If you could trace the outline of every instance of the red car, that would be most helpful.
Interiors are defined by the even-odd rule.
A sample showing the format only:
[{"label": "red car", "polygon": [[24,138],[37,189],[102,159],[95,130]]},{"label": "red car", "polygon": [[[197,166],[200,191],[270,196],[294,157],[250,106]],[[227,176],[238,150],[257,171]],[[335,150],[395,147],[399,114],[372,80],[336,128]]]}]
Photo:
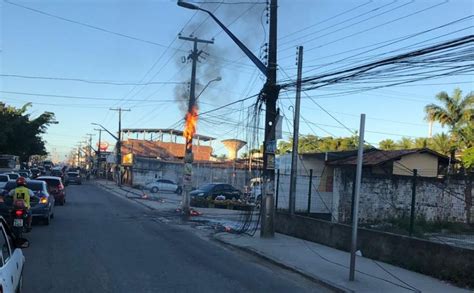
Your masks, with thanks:
[{"label": "red car", "polygon": [[66,201],[66,197],[65,188],[60,177],[48,176],[42,176],[35,179],[38,180],[44,181],[47,183],[48,189],[49,194],[53,195],[55,199],[55,202],[61,204],[59,205],[64,205]]}]

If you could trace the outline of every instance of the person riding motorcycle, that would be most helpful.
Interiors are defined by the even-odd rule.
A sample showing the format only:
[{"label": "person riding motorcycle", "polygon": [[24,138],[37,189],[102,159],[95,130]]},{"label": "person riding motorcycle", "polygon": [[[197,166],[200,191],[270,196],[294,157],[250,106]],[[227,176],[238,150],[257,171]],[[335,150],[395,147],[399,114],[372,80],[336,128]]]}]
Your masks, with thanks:
[{"label": "person riding motorcycle", "polygon": [[31,230],[32,215],[31,214],[30,197],[34,196],[34,192],[31,190],[27,188],[27,186],[26,179],[23,177],[19,177],[16,181],[17,186],[16,188],[11,190],[9,194],[9,195],[13,197],[13,202],[17,201],[18,200],[22,200],[27,210],[28,217],[27,222],[27,230]]}]

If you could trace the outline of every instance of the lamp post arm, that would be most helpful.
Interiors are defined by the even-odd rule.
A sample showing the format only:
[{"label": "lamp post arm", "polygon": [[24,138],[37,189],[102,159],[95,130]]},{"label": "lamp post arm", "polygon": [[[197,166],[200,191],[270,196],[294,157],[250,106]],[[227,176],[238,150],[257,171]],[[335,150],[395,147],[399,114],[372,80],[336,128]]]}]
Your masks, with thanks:
[{"label": "lamp post arm", "polygon": [[199,8],[198,9],[205,12],[209,14],[210,17],[214,19],[214,20],[229,36],[239,47],[251,60],[266,77],[267,75],[267,67],[262,63],[260,59],[255,56],[234,34],[216,17],[209,11],[205,9]]}]

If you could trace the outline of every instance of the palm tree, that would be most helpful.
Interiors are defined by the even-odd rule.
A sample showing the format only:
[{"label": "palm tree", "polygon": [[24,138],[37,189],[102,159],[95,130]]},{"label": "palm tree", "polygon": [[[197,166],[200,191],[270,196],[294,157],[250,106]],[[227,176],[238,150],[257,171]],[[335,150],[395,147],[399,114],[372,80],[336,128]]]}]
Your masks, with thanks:
[{"label": "palm tree", "polygon": [[461,89],[458,88],[454,90],[452,97],[451,97],[444,91],[436,95],[436,99],[440,101],[443,105],[441,106],[434,104],[429,104],[425,107],[426,117],[427,121],[439,122],[442,127],[448,126],[451,137],[452,145],[451,143],[450,155],[453,163],[455,158],[455,153],[459,147],[459,142],[466,144],[470,143],[464,134],[464,127],[472,127],[472,122],[474,115],[474,94],[471,92],[463,98]]},{"label": "palm tree", "polygon": [[413,148],[413,140],[407,137],[402,137],[397,143],[397,147],[401,149],[409,149]]},{"label": "palm tree", "polygon": [[451,97],[444,91],[436,95],[436,99],[437,99],[444,104],[441,106],[434,104],[429,104],[425,107],[426,117],[428,121],[439,122],[443,127],[448,126],[450,133],[458,138],[463,139],[462,135],[459,135],[462,128],[468,124],[472,124],[472,120],[474,116],[474,94],[471,92],[463,98],[462,96],[462,92],[459,88],[454,90],[452,97]]},{"label": "palm tree", "polygon": [[447,134],[443,133],[439,134],[434,135],[429,144],[430,148],[431,148],[440,153],[445,155],[449,155],[452,149],[452,143],[450,138]]},{"label": "palm tree", "polygon": [[415,149],[416,148],[427,148],[429,143],[429,139],[427,138],[416,138],[414,142]]},{"label": "palm tree", "polygon": [[392,150],[396,149],[396,144],[393,140],[389,139],[386,139],[379,142],[379,148],[383,150]]}]

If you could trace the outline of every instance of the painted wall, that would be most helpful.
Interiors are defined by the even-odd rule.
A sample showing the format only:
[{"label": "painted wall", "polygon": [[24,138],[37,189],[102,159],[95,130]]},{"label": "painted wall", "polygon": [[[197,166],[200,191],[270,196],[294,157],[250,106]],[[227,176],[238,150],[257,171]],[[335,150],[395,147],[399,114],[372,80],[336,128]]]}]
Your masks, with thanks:
[{"label": "painted wall", "polygon": [[418,175],[425,177],[438,177],[438,157],[431,154],[425,153],[417,153],[404,156],[398,161],[395,161],[393,165],[393,174],[398,175],[403,175],[408,176],[412,175],[412,170],[417,168]]}]

